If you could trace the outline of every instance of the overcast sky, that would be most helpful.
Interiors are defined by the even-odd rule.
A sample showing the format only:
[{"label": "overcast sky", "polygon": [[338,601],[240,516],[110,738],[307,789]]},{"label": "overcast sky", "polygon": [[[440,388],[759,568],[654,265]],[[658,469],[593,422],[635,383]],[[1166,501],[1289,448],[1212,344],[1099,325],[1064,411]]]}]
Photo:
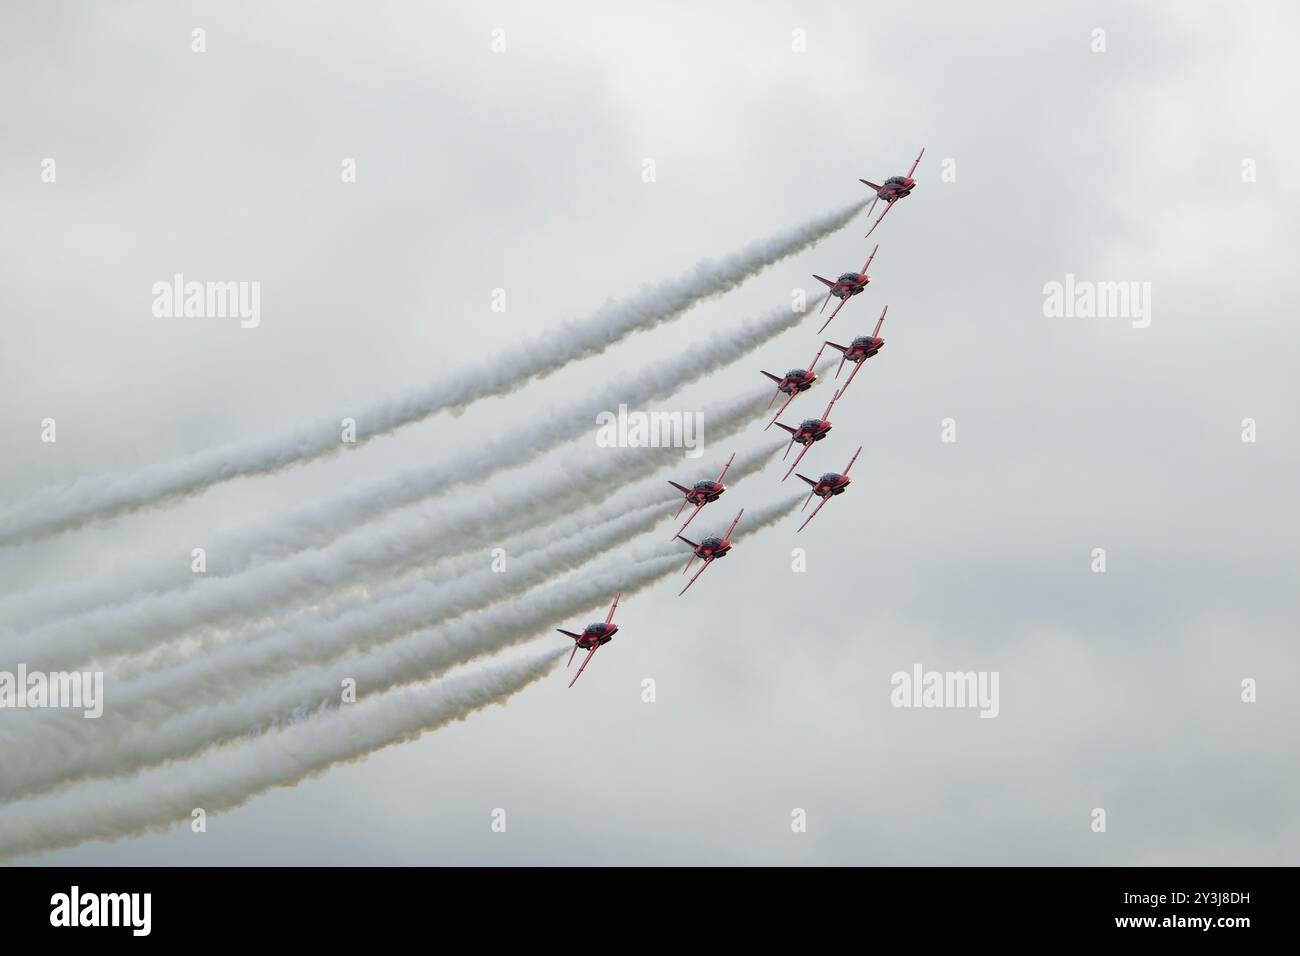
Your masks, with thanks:
[{"label": "overcast sky", "polygon": [[[1291,279],[1298,254],[1297,10],[1292,4],[953,3],[546,4],[6,3],[0,15],[0,177],[6,194],[0,224],[0,495],[7,504],[45,487],[343,416],[587,314],[604,302],[868,195],[859,181],[904,173],[923,145],[918,187],[866,241],[867,216],[732,293],[545,382],[378,440],[343,458],[223,486],[192,502],[0,553],[4,594],[187,557],[192,547],[562,408],[572,394],[687,350],[709,333],[790,301],[791,290],[860,266],[878,240],[872,283],[827,330],[839,341],[868,331],[887,302],[886,345],[836,407],[834,434],[808,455],[809,471],[840,470],[861,443],[854,485],[795,540],[796,517],[745,540],[682,599],[672,579],[625,599],[618,634],[572,691],[560,670],[500,707],[210,819],[209,825],[21,859],[56,864],[790,863],[803,864],[1294,864],[1300,845],[1297,748],[1298,347]],[[174,275],[261,282],[261,323],[153,318],[151,285]],[[999,672],[1000,714],[891,707],[891,674],[924,669]],[[808,360],[819,339],[812,319],[664,405],[695,410]],[[1046,316],[1045,283],[1150,282],[1150,320]],[[691,526],[702,533],[779,490],[777,465],[735,486]],[[548,457],[581,468],[603,452],[588,438]],[[820,412],[831,393],[824,383],[792,405],[792,417]],[[685,461],[668,477],[695,480],[700,463]],[[791,571],[795,544],[807,549],[807,573]],[[41,420],[53,417],[59,441],[41,442]],[[508,811],[507,833],[491,832],[493,809]],[[502,475],[501,488],[529,482],[526,469]],[[1257,680],[1258,702],[1241,701],[1244,679]],[[357,182],[340,181],[344,159],[356,159]],[[793,809],[806,810],[807,832],[791,832]],[[1092,832],[1093,808],[1106,809],[1106,833]],[[206,53],[191,52],[193,29],[206,30]]]}]

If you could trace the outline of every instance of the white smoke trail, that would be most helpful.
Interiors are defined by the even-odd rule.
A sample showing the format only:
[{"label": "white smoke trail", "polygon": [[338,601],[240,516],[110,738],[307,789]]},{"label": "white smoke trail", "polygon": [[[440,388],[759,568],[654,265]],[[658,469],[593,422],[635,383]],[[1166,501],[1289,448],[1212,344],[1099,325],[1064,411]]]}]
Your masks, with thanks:
[{"label": "white smoke trail", "polygon": [[[151,720],[165,707],[173,711],[229,699],[246,690],[250,682],[277,676],[286,668],[323,663],[352,650],[374,650],[379,644],[483,608],[496,601],[521,594],[643,534],[673,513],[667,505],[678,501],[680,494],[651,478],[624,490],[599,507],[588,509],[499,545],[512,555],[500,573],[476,554],[413,583],[399,582],[368,593],[364,604],[332,615],[301,614],[273,624],[262,639],[228,644],[175,666],[119,683],[113,689],[113,717],[129,720],[139,716],[131,711],[131,703],[146,700]],[[739,454],[728,478],[737,483],[760,468],[781,449],[780,445]]]},{"label": "white smoke trail", "polygon": [[[360,602],[373,607],[389,602],[410,601],[415,590],[437,600],[439,620],[478,609],[486,603],[519,593],[588,560],[594,552],[615,546],[651,529],[652,525],[675,514],[682,496],[665,481],[654,477],[601,492],[609,498],[601,501],[575,501],[573,509],[556,520],[534,508],[534,520],[516,534],[492,536],[493,553],[499,548],[502,555],[500,568],[488,564],[486,548],[476,548],[353,588],[335,590],[317,603],[292,614],[222,631],[220,646],[210,647],[196,658],[192,647],[170,647],[167,654],[151,656],[161,665],[114,668],[119,677],[142,675],[148,671],[158,671],[155,679],[171,685],[180,672],[191,669],[210,687],[210,667],[230,653],[250,658],[245,667],[261,669],[277,665],[276,650],[291,634],[313,634],[305,648],[288,652],[300,664],[308,651],[319,658],[325,646],[318,631],[323,620],[331,627],[340,627]],[[779,444],[770,447],[741,450],[727,474],[727,485],[734,485],[758,471],[785,447]],[[683,475],[714,477],[721,468],[721,459],[714,468],[694,466]],[[121,701],[125,690],[119,683],[114,699]]]},{"label": "white smoke trail", "polygon": [[379,749],[410,740],[488,706],[501,703],[554,670],[568,648],[534,655],[519,661],[488,666],[434,683],[414,685],[295,723],[188,764],[180,764],[110,785],[95,785],[5,807],[0,812],[0,858],[71,846],[90,840],[112,840],[149,831],[161,831],[177,821],[189,820],[195,806],[212,813],[238,808],[253,796],[274,788],[289,787],[338,763],[356,761]]},{"label": "white smoke trail", "polygon": [[[308,613],[318,618],[342,614],[360,600],[371,604],[408,591],[413,574],[431,582],[456,578],[482,569],[484,548],[490,545],[517,554],[542,547],[581,528],[589,528],[652,502],[679,503],[681,495],[660,479],[628,486],[667,457],[680,462],[679,448],[614,449],[591,467],[584,462],[579,481],[570,465],[549,480],[532,481],[507,495],[486,499],[480,496],[473,512],[467,512],[455,532],[434,543],[418,558],[422,563],[406,570],[385,567],[382,580],[344,583],[292,617],[282,616],[194,632],[184,642],[173,641],[114,663],[113,672],[123,678],[186,661],[204,649],[233,640],[259,641],[293,624]],[[761,404],[752,397],[724,402],[705,414],[713,444],[750,424]],[[728,482],[740,481],[782,448],[778,446],[771,451],[742,451],[728,474]],[[679,464],[680,477],[716,475],[724,462],[720,459],[708,466]],[[492,514],[492,522],[482,521],[482,514]]]},{"label": "white smoke trail", "polygon": [[[5,745],[7,772],[0,784],[0,793],[7,797],[81,778],[123,774],[151,764],[182,758],[287,716],[339,704],[341,680],[352,679],[359,695],[380,692],[399,685],[436,676],[457,665],[531,639],[540,632],[568,623],[578,614],[604,602],[618,589],[627,596],[677,572],[689,550],[659,542],[627,549],[627,557],[617,566],[592,570],[443,625],[391,641],[384,629],[389,623],[380,609],[370,622],[383,645],[330,664],[296,668],[284,681],[246,688],[239,694],[217,694],[215,703],[176,715],[172,708],[185,705],[183,693],[178,700],[145,699],[120,706],[106,704],[103,716],[96,721],[74,720],[59,712],[43,712],[33,732]],[[778,503],[749,511],[735,533],[740,547],[748,536],[794,511],[804,497],[797,494]]]},{"label": "white smoke trail", "polygon": [[[146,573],[100,578],[0,602],[0,637],[102,607],[126,604],[142,596],[156,597],[179,587],[198,586],[219,576],[235,574],[259,562],[327,545],[348,528],[482,479],[505,467],[517,467],[586,432],[593,431],[597,414],[626,404],[634,408],[664,396],[737,360],[792,326],[806,313],[783,307],[729,331],[715,333],[701,348],[591,393],[572,406],[534,420],[483,445],[345,493],[270,522],[262,522],[207,544],[208,572],[200,582],[174,562]],[[750,402],[725,402],[704,411],[706,433],[712,442],[731,434],[748,423]],[[626,449],[611,453],[595,468],[609,468],[615,480],[645,466],[645,458],[655,454],[667,461],[677,453],[667,449]],[[547,501],[580,488],[568,475],[556,475],[548,484]],[[494,508],[494,528],[515,519]],[[530,503],[522,514],[536,515],[536,507]],[[468,506],[480,511],[486,503],[479,500]],[[596,493],[594,481],[581,494]],[[454,545],[454,538],[443,537],[443,546]]]},{"label": "white smoke trail", "polygon": [[31,729],[19,727],[5,744],[6,771],[0,782],[2,798],[80,777],[115,775],[198,751],[212,744],[271,727],[281,720],[340,703],[342,679],[352,679],[359,698],[401,683],[440,676],[452,667],[529,639],[608,599],[620,588],[627,596],[675,570],[682,562],[678,554],[666,554],[667,545],[659,541],[651,552],[641,547],[612,567],[492,606],[489,610],[382,645],[373,653],[361,651],[330,664],[287,669],[281,682],[254,685],[218,704],[173,715],[168,706],[145,698],[119,710],[111,701],[112,687],[106,685],[104,714],[96,720],[69,720],[69,711],[14,711],[29,719]]},{"label": "white smoke trail", "polygon": [[[250,619],[280,611],[293,602],[305,602],[338,587],[354,585],[372,571],[381,570],[386,574],[427,561],[444,544],[482,529],[487,502],[479,495],[468,509],[432,514],[402,512],[375,526],[361,528],[342,537],[326,548],[302,552],[277,563],[260,565],[229,577],[200,578],[184,590],[146,595],[129,604],[56,621],[5,641],[5,660],[42,670],[71,670],[90,660],[118,654],[136,652],[185,633],[192,627]],[[514,499],[517,512],[547,507],[524,488],[525,496]],[[507,508],[488,509],[494,521],[508,522]]]},{"label": "white smoke trail", "polygon": [[[697,303],[729,291],[772,264],[811,246],[849,222],[866,204],[856,203],[768,239],[752,243],[720,261],[704,260],[683,275],[645,287],[627,300],[611,303],[584,319],[570,321],[546,336],[495,354],[490,361],[437,381],[420,390],[351,415],[361,426],[356,441],[363,442],[443,411],[454,411],[483,398],[507,394],[532,380],[555,373],[571,363],[596,354],[634,332],[651,329],[674,318]],[[128,513],[173,502],[235,478],[269,473],[341,451],[337,414],[320,424],[267,440],[226,445],[129,473],[86,478],[33,496],[0,514],[0,546],[41,538]]]}]

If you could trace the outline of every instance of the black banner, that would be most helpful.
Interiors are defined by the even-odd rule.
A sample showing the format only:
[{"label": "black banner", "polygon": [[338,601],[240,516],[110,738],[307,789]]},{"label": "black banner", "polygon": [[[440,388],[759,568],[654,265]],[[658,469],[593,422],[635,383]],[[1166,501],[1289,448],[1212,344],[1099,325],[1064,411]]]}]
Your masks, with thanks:
[{"label": "black banner", "polygon": [[806,933],[812,924],[888,938],[901,934],[919,939],[1015,940],[1134,937],[1138,944],[1210,939],[1223,946],[1261,931],[1271,936],[1286,927],[1283,906],[1294,874],[1284,869],[1163,868],[1159,869],[626,869],[412,868],[316,869],[184,868],[90,869],[0,868],[0,912],[8,943],[38,937],[49,941],[76,931],[83,943],[93,936],[199,943],[278,940],[292,943],[374,941],[374,933],[488,932],[494,946],[500,934],[554,932],[559,939],[582,927],[607,939],[681,931],[761,940],[769,933]]}]

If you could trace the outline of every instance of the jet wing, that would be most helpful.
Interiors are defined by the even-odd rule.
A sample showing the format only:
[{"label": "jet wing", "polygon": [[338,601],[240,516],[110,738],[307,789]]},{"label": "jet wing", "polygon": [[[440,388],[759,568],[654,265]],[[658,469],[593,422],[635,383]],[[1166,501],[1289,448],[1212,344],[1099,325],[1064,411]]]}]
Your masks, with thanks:
[{"label": "jet wing", "polygon": [[831,500],[831,496],[829,495],[822,499],[814,510],[800,526],[797,530],[797,533],[806,527],[826,503],[827,501]]},{"label": "jet wing", "polygon": [[861,451],[863,446],[859,446],[842,475],[846,477],[854,464]]},{"label": "jet wing", "polygon": [[846,380],[845,384],[841,389],[842,392],[847,390],[847,389],[858,372],[866,363],[866,359],[861,359],[856,363],[854,368]]},{"label": "jet wing", "polygon": [[878,244],[876,244],[863,267],[860,273],[862,275],[867,275],[869,268],[878,250]]},{"label": "jet wing", "polygon": [[827,421],[834,404],[838,401],[844,389],[841,388],[835,392],[822,417],[822,422]]},{"label": "jet wing", "polygon": [[681,527],[675,537],[680,535],[699,513],[704,508],[705,502],[700,502],[692,513]]},{"label": "jet wing", "polygon": [[789,470],[783,478],[782,481],[788,479],[801,460],[813,443],[814,442],[810,441],[803,445],[799,454],[791,465]]},{"label": "jet wing", "polygon": [[678,533],[675,538],[683,541],[692,547],[692,551],[688,560],[681,573],[686,573],[690,568],[697,556],[696,551],[700,548],[698,544],[687,539]]},{"label": "jet wing", "polygon": [[796,477],[802,480],[806,483],[811,486],[808,496],[800,509],[801,511],[806,509],[808,503],[810,503],[819,483],[801,474],[796,473]]},{"label": "jet wing", "polygon": [[575,643],[569,659],[565,667],[571,666],[573,660],[579,647],[578,642],[580,639],[580,635],[561,629],[556,629],[561,633],[573,639]]},{"label": "jet wing", "polygon": [[597,644],[593,646],[584,660],[581,664],[575,676],[569,686],[571,688],[579,677],[580,677],[588,662],[589,662],[601,645]]},{"label": "jet wing", "polygon": [[717,483],[721,483],[724,476],[731,465],[734,461],[735,454],[734,451],[725,465],[715,481]]},{"label": "jet wing", "polygon": [[892,207],[897,201],[897,199],[891,199],[887,201],[886,208],[873,224],[871,228],[865,237],[869,237],[877,226],[881,223]]},{"label": "jet wing", "polygon": [[925,151],[924,146],[918,155],[906,177],[911,179],[924,154]]},{"label": "jet wing", "polygon": [[821,327],[818,331],[819,335],[831,323],[838,313],[849,300],[847,296],[845,298],[841,299],[837,308],[833,311],[831,315]]},{"label": "jet wing", "polygon": [[838,375],[842,372],[842,368],[846,359],[845,354],[848,350],[848,347],[827,340],[822,344],[825,346],[830,346],[841,352],[841,358],[837,366],[835,377],[838,378]]},{"label": "jet wing", "polygon": [[785,401],[775,414],[773,418],[764,429],[766,432],[772,425],[777,423],[777,420],[786,409],[797,393],[797,391],[792,391],[787,397]]},{"label": "jet wing", "polygon": [[883,309],[873,333],[873,338],[878,337],[881,328],[885,319],[888,307],[887,303]]},{"label": "jet wing", "polygon": [[667,482],[686,496],[683,500],[673,518],[679,517],[682,512],[690,502],[689,494],[690,490],[679,484],[670,480]]},{"label": "jet wing", "polygon": [[689,588],[712,563],[712,559],[704,560],[704,562],[687,584],[679,593],[679,596],[683,595]]},{"label": "jet wing", "polygon": [[815,375],[815,370],[827,343],[823,342],[814,357],[814,360],[808,365],[807,370]]}]

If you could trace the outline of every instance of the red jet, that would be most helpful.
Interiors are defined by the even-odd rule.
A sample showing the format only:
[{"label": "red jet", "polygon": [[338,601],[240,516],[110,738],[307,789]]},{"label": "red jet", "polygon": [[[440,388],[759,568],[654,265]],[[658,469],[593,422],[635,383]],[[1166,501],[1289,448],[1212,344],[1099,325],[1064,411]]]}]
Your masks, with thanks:
[{"label": "red jet", "polygon": [[695,505],[695,509],[679,530],[678,534],[688,526],[705,504],[715,501],[725,492],[726,488],[722,480],[733,461],[735,456],[734,451],[716,480],[699,480],[689,489],[671,480],[667,482],[685,495],[684,500],[678,511],[674,517],[679,517],[686,506],[691,504]]},{"label": "red jet", "polygon": [[843,306],[851,297],[861,293],[871,281],[867,271],[878,248],[877,244],[860,273],[847,272],[842,274],[833,282],[823,277],[813,276],[831,289],[820,310],[823,311],[830,298],[835,297],[841,300],[836,309],[819,330],[819,334],[830,324]]},{"label": "red jet", "polygon": [[876,191],[876,196],[868,213],[870,215],[878,201],[884,199],[887,203],[886,208],[872,226],[867,234],[868,238],[892,207],[896,201],[911,194],[917,183],[912,177],[924,153],[924,147],[906,176],[894,176],[886,179],[883,185],[878,185],[864,179],[859,180]]},{"label": "red jet", "polygon": [[581,674],[592,657],[599,648],[610,641],[619,630],[619,626],[611,623],[621,595],[621,591],[616,596],[605,621],[589,624],[580,635],[560,628],[556,630],[575,640],[574,649],[566,666],[570,666],[579,648],[589,651],[569,686],[571,688]]},{"label": "red jet", "polygon": [[818,377],[814,370],[824,349],[824,344],[816,354],[812,363],[806,368],[789,369],[783,378],[766,371],[760,372],[776,383],[776,392],[769,404],[768,409],[782,393],[789,396],[765,428],[770,428],[796,395],[809,389]]},{"label": "red jet", "polygon": [[682,596],[710,564],[715,560],[726,556],[732,546],[730,537],[744,512],[742,508],[725,534],[721,537],[715,536],[706,537],[698,544],[678,535],[678,537],[692,547],[693,551],[682,573],[686,573],[697,558],[702,559],[704,563],[678,595]]},{"label": "red jet", "polygon": [[888,305],[883,310],[872,335],[855,337],[850,346],[843,346],[830,341],[823,343],[842,352],[842,358],[836,372],[837,379],[845,361],[854,363],[855,367],[841,390],[845,392],[865,360],[877,354],[886,342],[878,336],[886,316]]},{"label": "red jet", "polygon": [[862,449],[861,445],[850,461],[843,474],[839,474],[831,472],[824,473],[817,482],[799,473],[798,477],[812,487],[803,507],[805,509],[814,495],[822,499],[812,513],[796,531],[802,531],[828,501],[833,497],[843,493],[852,481],[848,477],[848,473]]},{"label": "red jet", "polygon": [[788,457],[789,452],[796,442],[803,446],[801,451],[782,480],[787,480],[808,449],[816,442],[824,439],[832,427],[829,417],[831,409],[842,393],[838,390],[831,400],[821,418],[812,418],[804,420],[797,429],[778,422],[777,425],[791,434],[791,440],[784,457]]}]

